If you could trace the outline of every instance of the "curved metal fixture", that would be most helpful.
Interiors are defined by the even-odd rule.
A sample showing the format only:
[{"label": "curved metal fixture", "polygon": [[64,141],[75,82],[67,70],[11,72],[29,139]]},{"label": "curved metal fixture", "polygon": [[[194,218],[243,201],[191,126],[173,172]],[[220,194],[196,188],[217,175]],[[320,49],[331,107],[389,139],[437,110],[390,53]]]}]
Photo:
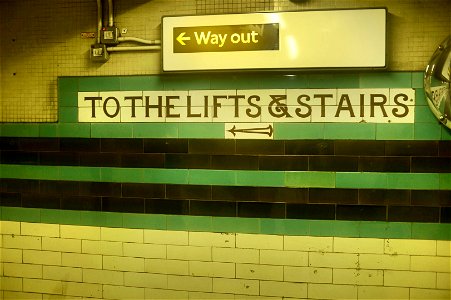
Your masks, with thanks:
[{"label": "curved metal fixture", "polygon": [[424,78],[424,86],[428,104],[433,113],[442,124],[451,129],[451,95],[450,82],[451,72],[451,34],[440,44],[432,56],[426,68]]},{"label": "curved metal fixture", "polygon": [[106,48],[108,52],[113,52],[132,51],[142,51],[157,50],[161,50],[161,46],[159,45],[150,45],[148,46],[133,46],[127,47],[129,46],[123,47],[110,47]]},{"label": "curved metal fixture", "polygon": [[159,40],[147,40],[139,38],[133,37],[119,37],[118,40],[120,42],[135,42],[150,45],[160,45],[161,43],[161,41]]}]

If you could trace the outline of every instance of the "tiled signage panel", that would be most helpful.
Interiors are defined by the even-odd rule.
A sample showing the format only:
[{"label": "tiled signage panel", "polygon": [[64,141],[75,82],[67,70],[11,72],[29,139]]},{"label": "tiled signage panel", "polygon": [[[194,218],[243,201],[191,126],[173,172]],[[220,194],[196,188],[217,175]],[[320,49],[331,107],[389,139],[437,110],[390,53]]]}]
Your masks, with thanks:
[{"label": "tiled signage panel", "polygon": [[376,88],[374,89],[270,89],[248,90],[193,90],[159,91],[122,91],[78,92],[78,122],[124,122],[231,123],[263,123],[265,128],[272,123],[302,122],[379,123],[414,123],[415,90],[408,88]]}]

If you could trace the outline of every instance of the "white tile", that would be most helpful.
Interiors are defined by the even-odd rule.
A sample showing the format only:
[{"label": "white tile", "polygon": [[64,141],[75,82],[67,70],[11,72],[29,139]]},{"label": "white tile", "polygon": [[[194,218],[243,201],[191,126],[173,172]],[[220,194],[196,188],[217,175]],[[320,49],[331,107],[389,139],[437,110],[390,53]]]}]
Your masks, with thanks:
[{"label": "white tile", "polygon": [[395,300],[404,299],[409,299],[409,288],[388,287],[380,286],[358,286],[358,299],[373,299],[377,300],[384,299],[391,299]]},{"label": "white tile", "polygon": [[166,245],[145,244],[137,243],[124,243],[123,246],[124,256],[136,257],[153,258],[166,258]]},{"label": "white tile", "polygon": [[235,233],[224,233],[202,232],[189,232],[189,244],[193,246],[204,246],[227,247],[235,247]]},{"label": "white tile", "polygon": [[0,221],[0,233],[3,234],[9,234],[20,235],[21,222],[5,221]]},{"label": "white tile", "polygon": [[101,240],[107,241],[111,241],[130,242],[142,243],[144,239],[143,234],[144,234],[142,229],[115,228],[111,228],[103,227],[101,229]]},{"label": "white tile", "polygon": [[353,285],[344,285],[322,284],[309,284],[308,289],[308,297],[315,299],[357,299],[357,286]]},{"label": "white tile", "polygon": [[62,238],[70,238],[86,240],[100,240],[100,227],[88,226],[63,225],[60,225],[60,233]]},{"label": "white tile", "polygon": [[24,250],[23,253],[23,262],[26,263],[36,264],[47,265],[53,265],[57,266],[62,264],[62,260],[61,252],[48,251],[32,250]]},{"label": "white tile", "polygon": [[195,246],[187,246],[167,245],[167,258],[170,259],[186,260],[207,261],[212,261],[212,254],[211,247]]},{"label": "white tile", "polygon": [[67,267],[55,266],[42,266],[43,270],[43,279],[61,280],[64,281],[72,281],[81,282],[83,277],[82,274],[82,269],[80,268]]},{"label": "white tile", "polygon": [[209,262],[195,261],[189,261],[189,274],[193,276],[214,277],[235,278],[235,264],[233,263]]},{"label": "white tile", "polygon": [[333,269],[333,284],[345,284],[364,285],[368,286],[371,285],[375,285],[379,286],[383,285],[384,275],[382,270],[345,269]]},{"label": "white tile", "polygon": [[100,255],[89,254],[67,253],[62,253],[62,265],[64,266],[77,267],[85,268],[102,269],[102,256]]},{"label": "white tile", "polygon": [[176,231],[154,230],[144,230],[144,241],[145,243],[173,245],[188,245],[188,231]]},{"label": "white tile", "polygon": [[96,107],[100,106],[102,104],[102,100],[89,100],[85,98],[88,97],[99,97],[99,92],[78,92],[78,97],[77,95],[78,101],[78,107],[81,108],[81,107],[90,108],[94,105]]},{"label": "white tile", "polygon": [[162,274],[137,273],[133,272],[124,272],[124,285],[127,286],[137,287],[154,288],[167,288],[168,284],[168,275]]},{"label": "white tile", "polygon": [[406,287],[425,288],[436,288],[436,273],[432,272],[420,272],[404,271],[384,270],[384,286]]},{"label": "white tile", "polygon": [[123,243],[121,242],[114,241],[82,240],[82,253],[91,254],[98,254],[118,256],[122,256],[123,254]]},{"label": "white tile", "polygon": [[236,247],[239,248],[263,249],[282,250],[284,241],[283,236],[274,235],[252,234],[248,234],[236,233]]},{"label": "white tile", "polygon": [[333,237],[321,237],[299,236],[284,236],[284,249],[286,250],[311,251],[327,252],[331,252],[333,248]]},{"label": "white tile", "polygon": [[168,289],[176,290],[189,291],[213,292],[212,283],[212,278],[206,277],[194,277],[188,276],[168,275],[167,280],[168,285]]},{"label": "white tile", "polygon": [[213,261],[224,262],[247,263],[253,263],[257,264],[259,261],[259,250],[255,249],[249,249],[227,248],[221,248],[213,247],[212,252],[212,257]]},{"label": "white tile", "polygon": [[220,293],[231,293],[243,295],[259,295],[259,280],[232,279],[224,278],[213,278],[213,292]]},{"label": "white tile", "polygon": [[189,262],[187,261],[176,260],[158,259],[145,259],[145,272],[159,274],[164,274],[185,275],[189,275]]},{"label": "white tile", "polygon": [[355,253],[360,253],[360,254],[364,253],[383,254],[384,252],[384,239],[359,238],[348,238],[334,237],[334,247],[333,245],[334,252]]},{"label": "white tile", "polygon": [[22,222],[21,225],[21,234],[24,236],[28,236],[55,237],[59,237],[60,235],[60,225],[58,224],[54,224],[34,223],[30,223]]},{"label": "white tile", "polygon": [[32,264],[28,264],[8,263],[4,263],[3,268],[3,275],[9,277],[14,277],[35,278],[42,278],[42,265]]},{"label": "white tile", "polygon": [[145,297],[145,289],[143,288],[131,287],[119,286],[107,285],[103,285],[103,297],[106,299],[144,299]]},{"label": "white tile", "polygon": [[100,298],[101,298],[103,293],[101,284],[84,283],[76,282],[63,282],[62,284],[63,290],[65,295],[76,296],[93,298],[91,297]]},{"label": "white tile", "polygon": [[53,238],[43,237],[42,240],[42,250],[58,251],[65,252],[76,252],[80,253],[81,251],[81,240],[75,239]]},{"label": "white tile", "polygon": [[278,296],[283,297],[282,299],[286,298],[291,297],[298,299],[305,298],[307,297],[307,293],[308,285],[305,283],[282,282],[278,281],[260,281],[260,295],[267,296]]},{"label": "white tile", "polygon": [[385,254],[397,254],[420,255],[424,255],[435,256],[437,252],[437,242],[434,240],[418,240],[396,239],[385,239]]},{"label": "white tile", "polygon": [[124,272],[118,271],[105,270],[87,269],[83,269],[83,282],[92,283],[106,284],[117,285],[124,285]]},{"label": "white tile", "polygon": [[123,257],[117,256],[103,256],[103,269],[110,270],[121,271],[144,272],[144,258]]},{"label": "white tile", "polygon": [[251,279],[255,279],[275,281],[284,281],[284,275],[283,266],[266,265],[252,264],[236,264],[236,278]]},{"label": "white tile", "polygon": [[283,250],[285,251],[275,250],[260,250],[260,263],[263,264],[273,265],[292,266],[308,266],[308,252],[295,251],[291,251]]},{"label": "white tile", "polygon": [[23,291],[50,294],[62,294],[62,282],[60,281],[49,280],[37,279],[32,279],[24,278],[23,281]]},{"label": "white tile", "polygon": [[291,282],[298,282],[321,283],[332,283],[333,274],[331,268],[325,268],[303,267],[295,267],[285,266],[284,269],[284,280]]}]

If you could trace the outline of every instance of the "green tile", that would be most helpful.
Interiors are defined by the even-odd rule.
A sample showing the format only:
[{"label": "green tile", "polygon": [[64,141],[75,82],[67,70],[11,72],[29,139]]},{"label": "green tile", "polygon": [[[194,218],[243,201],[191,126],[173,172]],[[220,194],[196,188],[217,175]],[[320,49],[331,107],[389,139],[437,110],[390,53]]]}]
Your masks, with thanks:
[{"label": "green tile", "polygon": [[67,123],[65,124],[60,124],[58,125],[58,129],[59,137],[74,137],[87,138],[91,137],[91,124],[68,123]]},{"label": "green tile", "polygon": [[133,123],[133,137],[138,138],[178,138],[179,124],[175,123]]},{"label": "green tile", "polygon": [[166,216],[167,224],[167,230],[174,230],[179,231],[177,230],[184,231],[189,231],[189,220],[190,216],[178,215],[168,215]]},{"label": "green tile", "polygon": [[81,92],[98,91],[119,91],[120,89],[120,77],[105,77],[101,76],[103,77],[80,77],[79,80],[79,91]]},{"label": "green tile", "polygon": [[139,214],[123,213],[123,226],[126,228],[146,229],[165,230],[166,228],[166,215],[150,214]]},{"label": "green tile", "polygon": [[319,172],[297,171],[286,171],[285,174],[285,186],[290,187],[314,187],[327,188],[331,188],[335,187],[335,172]]},{"label": "green tile", "polygon": [[451,140],[451,129],[448,128],[444,126],[442,126],[441,133],[441,140]]},{"label": "green tile", "polygon": [[332,236],[341,237],[359,237],[360,233],[360,222],[358,221],[335,221],[333,228],[334,228],[334,235]]},{"label": "green tile", "polygon": [[189,169],[189,178],[188,180],[189,184],[212,185],[232,185],[232,186],[236,185],[236,176],[235,171],[231,170],[211,170],[193,169]]},{"label": "green tile", "polygon": [[1,124],[0,122],[0,135],[2,136],[15,137],[38,137],[39,135],[39,127],[37,124],[33,123],[29,124],[17,123],[5,123]]},{"label": "green tile", "polygon": [[303,139],[324,139],[324,123],[295,123],[297,124],[289,123],[274,123],[274,139],[280,140]]},{"label": "green tile", "polygon": [[36,208],[29,208],[7,207],[2,207],[2,214],[1,216],[2,220],[7,221],[30,222],[40,222],[41,218],[41,210]]},{"label": "green tile", "polygon": [[427,173],[387,173],[387,189],[414,189],[435,190],[439,189],[439,174]]},{"label": "green tile", "polygon": [[81,218],[80,211],[65,210],[49,209],[41,209],[41,222],[44,223],[60,224],[75,225],[83,225],[81,222]]},{"label": "green tile", "polygon": [[437,121],[433,123],[415,123],[414,126],[414,136],[415,140],[439,140],[441,136],[441,128]]},{"label": "green tile", "polygon": [[202,123],[184,123],[179,125],[179,138],[217,138],[224,139],[225,135],[225,128],[223,123],[210,123],[206,124]]},{"label": "green tile", "polygon": [[287,221],[288,220],[282,219],[267,219],[265,218],[260,220],[261,232],[262,234],[266,234],[285,235],[287,231],[286,225]]},{"label": "green tile", "polygon": [[60,93],[77,92],[78,90],[78,81],[79,77],[59,77],[58,80],[58,96]]},{"label": "green tile", "polygon": [[359,140],[363,139],[370,140],[374,140],[376,137],[376,124],[372,123],[324,123],[324,139],[355,139]]},{"label": "green tile", "polygon": [[383,189],[387,188],[387,173],[370,172],[366,173],[362,172],[336,172],[336,188],[376,188]]},{"label": "green tile", "polygon": [[163,169],[156,168],[152,169],[143,169],[142,182],[145,183],[156,183],[177,184],[188,184],[188,170],[184,169]]},{"label": "green tile", "polygon": [[102,212],[100,219],[101,219],[102,225],[100,226],[105,227],[117,227],[119,228],[123,227],[123,215],[122,213],[110,212]]},{"label": "green tile", "polygon": [[428,106],[427,100],[424,89],[418,88],[416,89],[415,90],[415,105],[418,106]]},{"label": "green tile", "polygon": [[371,221],[362,221],[361,223],[360,221],[359,233],[359,237],[366,238],[385,238],[388,224],[387,222]]},{"label": "green tile", "polygon": [[61,166],[59,167],[60,175],[60,179],[62,180],[81,181],[93,181],[97,182],[101,181],[101,168],[91,167],[86,167],[66,166]]},{"label": "green tile", "polygon": [[428,106],[416,106],[415,109],[415,123],[431,123],[438,124],[437,118],[434,115]]},{"label": "green tile", "polygon": [[222,75],[212,75],[210,79],[210,87],[212,90],[233,89],[257,89],[260,87],[259,76],[252,76],[252,74],[234,75],[228,76],[230,75],[226,75],[220,74]]},{"label": "green tile", "polygon": [[451,224],[419,223],[412,223],[412,238],[415,239],[440,240],[451,240]]},{"label": "green tile", "polygon": [[164,78],[164,90],[193,90],[206,89],[206,90],[210,89],[210,79],[208,75],[192,75],[188,76],[184,75],[172,75],[174,76]]},{"label": "green tile", "polygon": [[212,217],[212,226],[213,232],[219,232],[240,233],[260,233],[260,219],[256,218],[245,218],[223,217]]},{"label": "green tile", "polygon": [[78,122],[78,112],[76,108],[70,107],[59,107],[58,112],[59,112],[58,117],[58,121],[61,123],[74,123]]},{"label": "green tile", "polygon": [[190,216],[188,220],[188,227],[189,231],[196,231],[211,232],[212,230],[212,217],[208,216]]},{"label": "green tile", "polygon": [[412,223],[406,222],[389,222],[387,223],[386,234],[386,238],[409,239],[412,238]]},{"label": "green tile", "polygon": [[330,237],[334,236],[335,227],[336,221],[315,220],[310,220],[310,235],[315,236],[330,236]]},{"label": "green tile", "polygon": [[246,171],[236,171],[236,185],[241,186],[258,186],[279,187],[283,187],[285,184],[285,173],[282,171]]},{"label": "green tile", "polygon": [[58,132],[58,127],[56,123],[52,124],[40,124],[38,125],[39,129],[39,137],[58,137],[59,133]]},{"label": "green tile", "polygon": [[360,82],[360,78],[359,74],[340,74],[312,74],[308,76],[309,88],[359,88]]},{"label": "green tile", "polygon": [[442,190],[451,190],[451,174],[449,173],[442,173],[440,174],[439,175],[439,189]]},{"label": "green tile", "polygon": [[423,88],[424,84],[424,72],[412,72],[412,88]]},{"label": "green tile", "polygon": [[133,125],[130,123],[92,123],[91,126],[91,137],[94,138],[129,138],[133,137]]},{"label": "green tile", "polygon": [[309,84],[309,76],[304,74],[298,74],[294,73],[292,74],[279,74],[275,75],[265,74],[259,76],[255,76],[259,81],[259,88],[262,89],[297,88],[307,88]]},{"label": "green tile", "polygon": [[82,224],[86,226],[98,226],[100,227],[104,225],[103,221],[102,212],[94,211],[80,211],[80,219]]},{"label": "green tile", "polygon": [[378,123],[376,126],[376,140],[412,140],[414,137],[414,128],[413,124],[408,124]]},{"label": "green tile", "polygon": [[59,166],[47,166],[25,165],[16,165],[0,164],[0,176],[4,178],[29,179],[42,179],[55,180],[59,179]]},{"label": "green tile", "polygon": [[412,76],[410,72],[375,72],[371,73],[360,73],[360,87],[363,88],[410,88],[412,84]]},{"label": "green tile", "polygon": [[138,183],[143,181],[143,168],[109,168],[105,167],[101,168],[100,179],[101,181],[110,182],[138,182]]},{"label": "green tile", "polygon": [[58,103],[59,107],[78,107],[78,96],[77,92],[59,92],[58,97]]},{"label": "green tile", "polygon": [[139,91],[144,90],[142,91],[159,90],[164,90],[164,82],[161,76],[121,76],[120,79],[120,89],[123,91],[135,91],[135,90]]},{"label": "green tile", "polygon": [[302,220],[286,219],[285,222],[285,234],[288,235],[302,235],[300,236],[310,235],[310,220]]}]

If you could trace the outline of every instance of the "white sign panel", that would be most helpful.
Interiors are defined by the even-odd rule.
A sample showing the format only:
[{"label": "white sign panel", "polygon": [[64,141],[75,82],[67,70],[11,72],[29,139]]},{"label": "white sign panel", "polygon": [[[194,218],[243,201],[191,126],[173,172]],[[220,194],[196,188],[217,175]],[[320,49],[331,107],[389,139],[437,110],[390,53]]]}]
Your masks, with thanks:
[{"label": "white sign panel", "polygon": [[386,66],[386,9],[360,9],[287,12],[191,16],[168,16],[162,18],[162,71],[185,71],[274,69],[361,68],[381,68]]}]

